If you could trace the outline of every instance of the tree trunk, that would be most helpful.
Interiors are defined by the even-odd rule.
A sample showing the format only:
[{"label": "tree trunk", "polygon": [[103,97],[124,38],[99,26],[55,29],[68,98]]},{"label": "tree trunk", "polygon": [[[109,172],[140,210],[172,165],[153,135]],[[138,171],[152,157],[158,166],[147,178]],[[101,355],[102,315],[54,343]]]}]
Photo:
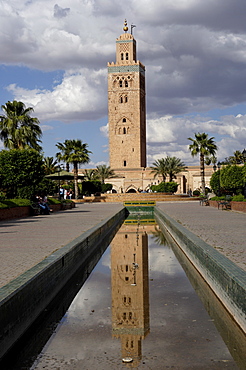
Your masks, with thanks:
[{"label": "tree trunk", "polygon": [[78,191],[78,164],[76,161],[74,164],[74,178],[75,194],[75,199],[78,199],[78,194],[79,196]]},{"label": "tree trunk", "polygon": [[202,192],[204,196],[206,195],[205,184],[205,168],[204,155],[202,154],[200,154],[200,170],[201,180]]}]

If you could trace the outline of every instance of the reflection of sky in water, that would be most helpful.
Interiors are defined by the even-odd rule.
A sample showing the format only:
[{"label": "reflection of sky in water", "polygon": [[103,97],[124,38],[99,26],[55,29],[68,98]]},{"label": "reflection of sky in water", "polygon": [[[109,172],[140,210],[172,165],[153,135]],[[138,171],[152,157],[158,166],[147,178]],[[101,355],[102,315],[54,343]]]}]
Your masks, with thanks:
[{"label": "reflection of sky in water", "polygon": [[[110,261],[110,248],[107,248],[100,261],[94,269],[84,285],[79,292],[73,301],[66,316],[66,320],[73,318],[80,320],[84,320],[84,325],[91,325],[95,320],[99,320],[100,323],[106,322],[111,324],[111,317],[109,321],[106,314],[108,310],[110,313],[111,301],[111,279],[109,267],[107,265],[108,261]],[[98,315],[91,312],[93,310],[97,313],[100,311],[102,315],[99,318]],[[80,315],[78,317],[78,310],[80,311]]]},{"label": "reflection of sky in water", "polygon": [[185,274],[183,270],[178,262],[174,256],[172,249],[167,246],[157,246],[153,243],[152,243],[150,238],[149,243],[149,266],[150,276],[152,271],[153,272],[157,273],[160,277],[160,279],[163,274],[174,275],[181,275],[181,276]]}]

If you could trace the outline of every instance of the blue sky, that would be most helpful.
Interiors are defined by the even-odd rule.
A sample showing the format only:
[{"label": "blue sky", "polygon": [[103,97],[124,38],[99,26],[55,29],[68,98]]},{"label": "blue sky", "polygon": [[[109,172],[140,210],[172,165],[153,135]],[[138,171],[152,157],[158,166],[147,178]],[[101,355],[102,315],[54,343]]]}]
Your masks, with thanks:
[{"label": "blue sky", "polygon": [[246,146],[246,4],[245,0],[175,0],[130,0],[118,3],[113,0],[75,0],[54,2],[46,0],[32,0],[25,2],[14,0],[0,2],[0,41],[1,45],[0,66],[0,104],[17,99],[34,108],[34,116],[38,117],[43,131],[42,144],[45,156],[55,156],[57,142],[62,142],[66,139],[80,139],[88,144],[89,148],[93,153],[88,168],[108,162],[107,113],[107,62],[115,61],[115,40],[122,32],[124,19],[128,19],[128,25],[135,24],[134,35],[137,42],[137,58],[146,66],[147,106],[147,157],[149,166],[155,160],[167,155],[180,157],[187,165],[198,164],[198,158],[192,158],[188,150],[188,137],[194,137],[195,132],[205,132],[214,137],[218,147],[218,160],[222,160],[237,150],[243,150]]}]

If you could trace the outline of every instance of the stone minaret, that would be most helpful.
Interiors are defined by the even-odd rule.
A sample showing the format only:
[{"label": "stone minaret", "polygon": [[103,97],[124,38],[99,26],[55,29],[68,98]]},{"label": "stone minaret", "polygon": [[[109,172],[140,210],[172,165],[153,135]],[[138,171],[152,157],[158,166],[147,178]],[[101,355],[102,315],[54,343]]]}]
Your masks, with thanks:
[{"label": "stone minaret", "polygon": [[136,42],[132,34],[129,34],[126,20],[123,30],[125,31],[116,41],[116,62],[108,63],[108,104],[109,136],[110,167],[117,170],[128,169],[132,168],[136,169],[146,167],[146,115],[145,92],[145,68],[140,61],[136,61]]}]

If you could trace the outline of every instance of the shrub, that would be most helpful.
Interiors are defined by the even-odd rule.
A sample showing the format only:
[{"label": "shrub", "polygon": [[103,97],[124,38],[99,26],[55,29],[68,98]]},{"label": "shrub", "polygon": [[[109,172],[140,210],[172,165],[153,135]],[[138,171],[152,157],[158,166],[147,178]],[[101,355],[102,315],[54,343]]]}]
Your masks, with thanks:
[{"label": "shrub", "polygon": [[2,200],[0,204],[1,204],[0,208],[9,208],[25,206],[29,206],[30,204],[30,200],[26,199],[22,199],[18,198],[16,199],[14,199]]},{"label": "shrub", "polygon": [[193,193],[194,196],[200,196],[200,191],[198,190],[194,190]]},{"label": "shrub", "polygon": [[246,201],[246,199],[245,199],[243,194],[238,194],[240,195],[236,195],[232,197],[232,201],[243,202],[241,201]]},{"label": "shrub", "polygon": [[53,198],[48,197],[47,201],[48,199],[48,204],[52,204],[50,205],[55,204],[59,204],[62,202],[60,200]]},{"label": "shrub", "polygon": [[10,208],[7,206],[9,205],[3,204],[5,203],[0,202],[0,209]]},{"label": "shrub", "polygon": [[179,185],[175,182],[162,182],[158,185],[153,185],[151,186],[151,190],[154,192],[173,193],[175,193],[176,192]]},{"label": "shrub", "polygon": [[82,183],[82,194],[85,195],[89,195],[97,193],[100,193],[102,190],[102,185],[100,181],[86,181]]},{"label": "shrub", "polygon": [[113,185],[109,183],[106,183],[102,184],[102,191],[101,189],[102,193],[106,193],[108,191],[112,190]]}]

